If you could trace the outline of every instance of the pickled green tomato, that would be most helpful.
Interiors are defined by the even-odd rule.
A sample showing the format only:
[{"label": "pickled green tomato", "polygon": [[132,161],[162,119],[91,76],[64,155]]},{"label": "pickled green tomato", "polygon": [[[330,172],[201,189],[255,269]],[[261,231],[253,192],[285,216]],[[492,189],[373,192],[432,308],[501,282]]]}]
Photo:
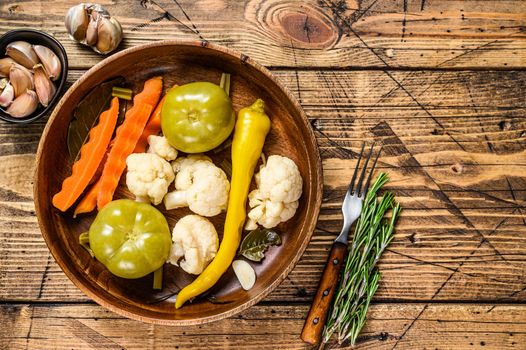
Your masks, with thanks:
[{"label": "pickled green tomato", "polygon": [[171,245],[171,237],[167,221],[163,215],[154,207],[146,203],[141,203],[126,199],[111,201],[98,214],[91,226],[89,232],[89,242],[96,259],[106,266],[111,273],[119,277],[131,279],[140,278],[160,268],[168,258]]},{"label": "pickled green tomato", "polygon": [[161,122],[163,134],[171,145],[175,148],[186,153],[197,153],[209,151],[220,145],[230,134],[234,128],[235,116],[230,98],[222,88],[215,84],[207,82],[194,82],[173,88],[167,94],[161,113]]}]

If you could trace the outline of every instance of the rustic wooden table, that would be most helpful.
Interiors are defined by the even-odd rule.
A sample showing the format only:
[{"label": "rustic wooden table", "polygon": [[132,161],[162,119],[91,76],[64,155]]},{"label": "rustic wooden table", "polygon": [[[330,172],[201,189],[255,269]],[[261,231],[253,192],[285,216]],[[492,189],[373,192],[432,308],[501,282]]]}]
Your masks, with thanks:
[{"label": "rustic wooden table", "polygon": [[[375,0],[289,0],[245,1],[201,0],[103,1],[104,6],[123,23],[125,38],[122,48],[160,39],[203,39],[239,50],[268,67],[296,96],[308,115],[319,142],[324,171],[324,200],[316,231],[302,260],[288,277],[267,299],[237,317],[206,325],[182,328],[156,326],[125,319],[98,306],[81,293],[57,267],[38,230],[32,198],[32,181],[35,153],[45,120],[24,127],[0,122],[0,349],[101,348],[270,348],[304,348],[298,337],[333,237],[339,230],[341,200],[361,142],[381,141],[386,145],[379,166],[393,178],[389,186],[405,207],[394,240],[381,261],[382,280],[358,348],[405,349],[465,348],[526,349],[526,29],[526,2],[521,0],[492,1],[418,0],[379,1]],[[70,63],[69,84],[103,58],[68,39],[63,24],[64,13],[77,1],[0,1],[0,34],[13,28],[34,27],[53,34],[66,46]]]}]

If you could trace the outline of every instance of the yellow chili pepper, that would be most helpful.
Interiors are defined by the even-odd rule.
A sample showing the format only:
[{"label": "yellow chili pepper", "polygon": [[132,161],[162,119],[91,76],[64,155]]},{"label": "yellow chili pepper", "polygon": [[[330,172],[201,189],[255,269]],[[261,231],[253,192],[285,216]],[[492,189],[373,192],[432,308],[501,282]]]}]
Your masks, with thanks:
[{"label": "yellow chili pepper", "polygon": [[264,113],[265,102],[259,99],[250,106],[240,110],[237,119],[232,144],[232,172],[231,185],[223,237],[218,251],[214,259],[198,277],[192,283],[181,290],[176,299],[176,308],[180,308],[185,302],[203,293],[212,287],[226,271],[231,264],[236,254],[241,238],[241,234],[246,217],[246,202],[250,185],[254,170],[262,151],[266,136],[270,129],[270,118]]}]

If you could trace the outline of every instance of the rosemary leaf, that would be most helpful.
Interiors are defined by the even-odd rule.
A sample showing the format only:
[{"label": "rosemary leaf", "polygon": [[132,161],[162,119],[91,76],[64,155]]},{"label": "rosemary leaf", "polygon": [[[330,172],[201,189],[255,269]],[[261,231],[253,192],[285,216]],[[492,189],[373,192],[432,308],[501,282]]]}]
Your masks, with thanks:
[{"label": "rosemary leaf", "polygon": [[[333,334],[337,334],[337,339],[340,344],[347,341],[354,345],[358,336],[366,321],[366,316],[369,305],[379,285],[381,275],[376,266],[383,252],[392,240],[395,225],[401,211],[400,205],[396,202],[392,193],[387,192],[378,200],[378,192],[388,181],[388,176],[381,172],[368,192],[364,201],[360,217],[357,222],[347,258],[332,306],[324,328],[323,343],[327,343]],[[391,217],[386,219],[385,214],[391,210]]]}]

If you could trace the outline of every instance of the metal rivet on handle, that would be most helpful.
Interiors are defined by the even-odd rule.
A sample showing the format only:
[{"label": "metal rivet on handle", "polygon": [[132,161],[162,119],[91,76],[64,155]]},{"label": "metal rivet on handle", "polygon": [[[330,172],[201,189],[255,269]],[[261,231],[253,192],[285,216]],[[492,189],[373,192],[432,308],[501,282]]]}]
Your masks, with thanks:
[{"label": "metal rivet on handle", "polygon": [[325,291],[324,289],[323,296],[327,296],[329,293],[329,289],[326,289]]},{"label": "metal rivet on handle", "polygon": [[313,324],[317,324],[319,322],[319,318],[317,316],[314,320],[313,318]]},{"label": "metal rivet on handle", "polygon": [[333,264],[336,265],[340,262],[339,261],[336,257],[333,261]]}]

